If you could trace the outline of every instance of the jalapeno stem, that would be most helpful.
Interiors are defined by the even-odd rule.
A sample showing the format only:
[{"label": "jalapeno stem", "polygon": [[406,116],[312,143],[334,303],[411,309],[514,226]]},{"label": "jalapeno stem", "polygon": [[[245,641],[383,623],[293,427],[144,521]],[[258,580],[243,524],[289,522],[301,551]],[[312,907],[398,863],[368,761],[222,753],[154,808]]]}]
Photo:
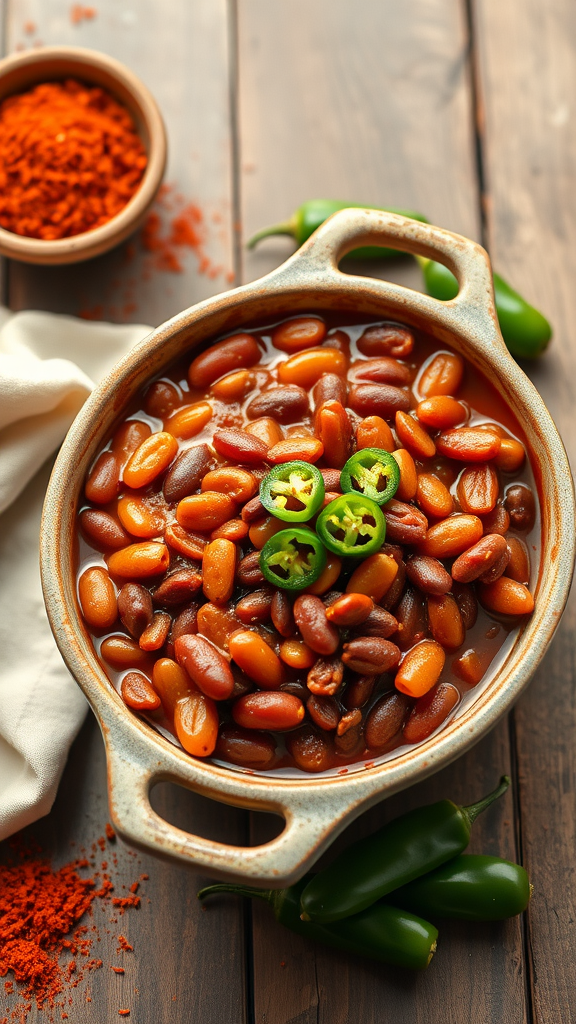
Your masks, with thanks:
[{"label": "jalapeno stem", "polygon": [[499,784],[495,790],[476,803],[460,808],[470,827],[479,815],[481,813],[496,800],[505,793],[510,784],[510,778],[505,775],[501,777]]},{"label": "jalapeno stem", "polygon": [[288,221],[282,222],[276,225],[262,229],[252,236],[246,243],[246,248],[253,249],[261,239],[275,235],[288,235],[296,239],[296,232],[297,228],[294,217]]}]

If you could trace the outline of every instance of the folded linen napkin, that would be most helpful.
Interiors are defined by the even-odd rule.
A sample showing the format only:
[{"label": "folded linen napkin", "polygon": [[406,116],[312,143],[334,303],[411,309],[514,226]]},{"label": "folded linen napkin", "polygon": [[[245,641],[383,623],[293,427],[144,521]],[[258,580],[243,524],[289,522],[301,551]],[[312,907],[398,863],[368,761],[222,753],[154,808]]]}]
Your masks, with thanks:
[{"label": "folded linen napkin", "polygon": [[152,330],[151,326],[93,323],[66,316],[37,312],[12,313],[0,308],[0,552],[0,841],[50,811],[70,746],[84,718],[86,707],[84,697],[65,667],[52,636],[43,603],[38,562],[38,540],[42,504],[51,466],[43,465],[55,451],[92,388],[125,353]]}]

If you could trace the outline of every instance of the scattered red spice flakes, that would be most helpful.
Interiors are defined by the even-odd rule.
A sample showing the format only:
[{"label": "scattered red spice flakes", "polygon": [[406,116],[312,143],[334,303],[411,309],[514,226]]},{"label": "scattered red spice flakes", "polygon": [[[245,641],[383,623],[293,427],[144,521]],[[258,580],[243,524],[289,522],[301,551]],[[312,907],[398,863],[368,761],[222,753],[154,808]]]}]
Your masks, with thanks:
[{"label": "scattered red spice flakes", "polygon": [[108,841],[113,842],[116,840],[116,834],[111,824],[107,822],[105,828],[105,833]]},{"label": "scattered red spice flakes", "polygon": [[123,935],[119,935],[118,940],[119,946],[118,944],[117,952],[126,951],[133,951],[134,948]]},{"label": "scattered red spice flakes", "polygon": [[86,20],[93,20],[97,14],[96,8],[92,7],[85,7],[80,4],[73,4],[70,10],[70,20],[73,25],[77,25]]},{"label": "scattered red spice flakes", "polygon": [[135,881],[129,888],[130,893],[135,893],[138,891],[139,885],[139,881]]},{"label": "scattered red spice flakes", "polygon": [[111,969],[117,974],[124,974],[126,970],[122,967],[115,966],[111,965]]},{"label": "scattered red spice flakes", "polygon": [[119,1009],[117,1013],[121,1016],[129,1016],[130,1014],[130,1010],[131,1009],[128,1008],[124,1009]]},{"label": "scattered red spice flakes", "polygon": [[116,907],[120,908],[120,915],[125,913],[126,909],[139,907],[141,903],[141,898],[138,896],[128,896],[126,897],[118,897],[112,898],[112,905]]}]

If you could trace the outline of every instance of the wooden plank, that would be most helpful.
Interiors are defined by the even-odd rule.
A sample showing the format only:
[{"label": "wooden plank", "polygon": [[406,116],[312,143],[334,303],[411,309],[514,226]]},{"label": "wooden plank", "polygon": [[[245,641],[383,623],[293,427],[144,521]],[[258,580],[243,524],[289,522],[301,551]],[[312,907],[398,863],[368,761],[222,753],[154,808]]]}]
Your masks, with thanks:
[{"label": "wooden plank", "polygon": [[[572,196],[576,145],[573,128],[574,73],[576,54],[576,12],[568,0],[555,0],[543,6],[533,2],[478,0],[475,7],[485,126],[485,163],[489,186],[488,225],[491,251],[495,266],[532,302],[545,311],[555,326],[555,341],[540,363],[524,367],[544,397],[573,459],[576,455],[574,424],[576,345],[573,328],[576,310],[573,281],[576,270],[576,216]],[[536,891],[527,920],[535,1020],[576,1020],[576,981],[572,953],[576,936],[576,899],[573,886],[576,821],[576,787],[573,635],[576,627],[576,602],[574,593],[546,660],[515,712],[520,786],[522,848]]]},{"label": "wooden plank", "polygon": [[[331,196],[420,209],[434,221],[477,238],[480,232],[464,9],[457,2],[363,3],[361,19],[344,1],[271,5],[259,0],[247,0],[239,5],[239,71],[243,230],[245,238],[265,224],[282,220],[306,198]],[[438,954],[427,975],[416,978],[309,945],[276,925],[264,904],[253,907],[255,1024],[370,1024],[383,1021],[470,1024],[526,1020],[520,923],[472,928],[444,924]],[[508,731],[505,721],[473,751],[442,773],[363,816],[339,842],[337,848],[408,808],[446,796],[471,801],[512,767]],[[473,848],[515,858],[513,799],[509,796],[476,826]],[[245,260],[244,279],[253,279],[278,264],[294,247],[281,238],[267,241]],[[417,287],[418,276],[409,264],[380,267],[377,272]],[[255,815],[252,835],[263,842],[268,828]]]},{"label": "wooden plank", "polygon": [[185,247],[176,251],[184,272],[174,274],[157,268],[152,254],[143,251],[136,236],[132,256],[126,246],[86,264],[57,268],[42,268],[11,264],[9,290],[11,308],[39,308],[71,313],[85,312],[97,318],[157,324],[198,301],[229,287],[233,270],[232,157],[230,131],[227,0],[203,0],[171,2],[168,9],[154,0],[142,0],[134,4],[104,0],[96,5],[94,18],[73,23],[70,0],[9,0],[7,24],[7,52],[39,45],[64,44],[96,48],[124,62],[144,80],[157,100],[166,122],[169,142],[169,162],[165,181],[173,188],[157,208],[163,220],[163,237],[169,237],[171,219],[190,203],[202,213],[207,265],[202,267],[199,255]]}]

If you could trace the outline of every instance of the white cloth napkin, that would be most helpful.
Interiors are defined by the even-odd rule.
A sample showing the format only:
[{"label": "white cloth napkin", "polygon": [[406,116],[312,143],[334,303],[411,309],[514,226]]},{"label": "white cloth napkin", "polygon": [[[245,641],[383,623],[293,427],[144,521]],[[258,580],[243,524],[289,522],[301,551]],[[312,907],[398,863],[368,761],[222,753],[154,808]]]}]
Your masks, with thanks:
[{"label": "white cloth napkin", "polygon": [[0,552],[0,840],[49,812],[70,747],[87,711],[84,697],[65,667],[52,636],[43,604],[38,563],[38,539],[42,504],[51,466],[43,465],[55,451],[92,388],[125,353],[152,330],[151,326],[92,323],[66,316],[37,312],[12,313],[0,308]]}]

